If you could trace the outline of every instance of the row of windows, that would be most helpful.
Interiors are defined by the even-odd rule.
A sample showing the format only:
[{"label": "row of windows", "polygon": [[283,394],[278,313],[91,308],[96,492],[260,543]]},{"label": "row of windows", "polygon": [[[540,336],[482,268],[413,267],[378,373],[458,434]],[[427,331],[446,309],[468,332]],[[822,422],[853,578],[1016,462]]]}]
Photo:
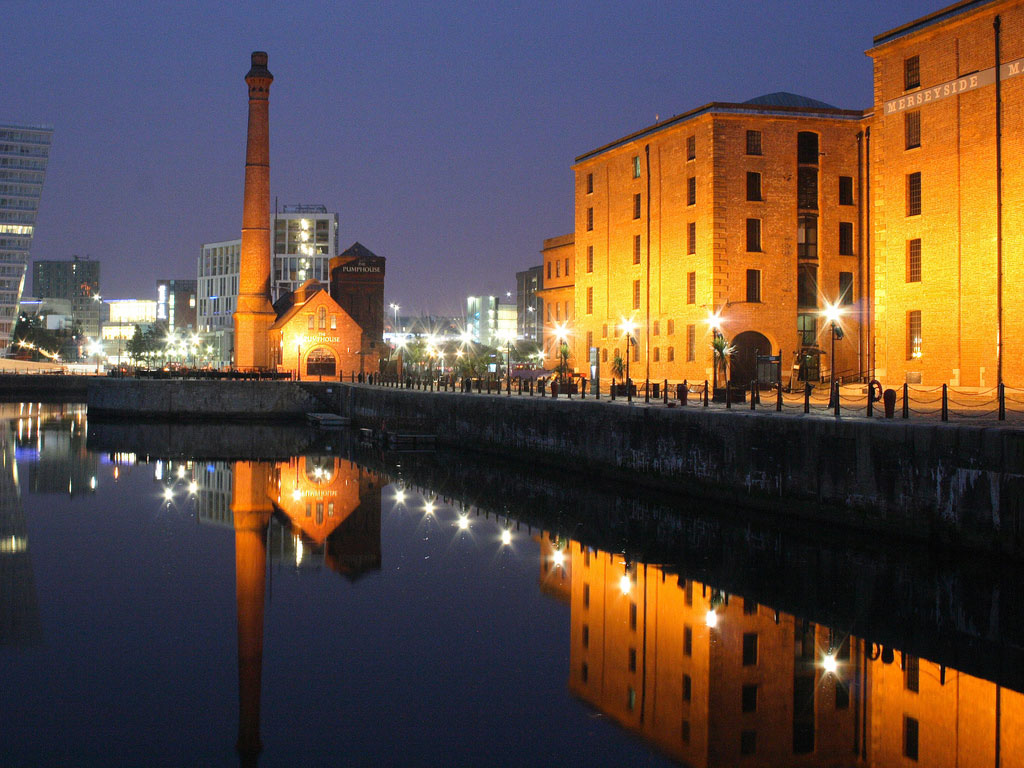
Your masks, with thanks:
[{"label": "row of windows", "polygon": [[[551,260],[547,262],[547,279],[552,279],[552,265],[554,265],[555,277],[562,277],[562,264],[560,260]],[[566,277],[570,277],[570,258],[564,258],[564,273]],[[588,253],[591,261],[587,262],[592,264],[592,246],[591,246]],[[592,267],[587,270],[592,272]]]}]

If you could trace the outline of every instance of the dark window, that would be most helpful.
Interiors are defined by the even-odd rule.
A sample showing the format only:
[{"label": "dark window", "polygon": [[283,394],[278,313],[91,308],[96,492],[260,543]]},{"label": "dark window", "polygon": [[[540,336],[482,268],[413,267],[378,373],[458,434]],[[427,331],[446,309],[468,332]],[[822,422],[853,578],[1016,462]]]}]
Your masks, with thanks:
[{"label": "dark window", "polygon": [[907,347],[906,358],[910,360],[922,357],[922,319],[920,310],[912,310],[907,313]]},{"label": "dark window", "polygon": [[638,234],[634,236],[633,247],[633,264],[640,264],[641,260],[641,236]]},{"label": "dark window", "polygon": [[636,705],[636,692],[633,687],[629,687],[627,694],[627,706],[630,711],[634,710]]},{"label": "dark window", "polygon": [[800,314],[797,319],[797,329],[801,347],[814,346],[816,339],[816,316],[807,314]]},{"label": "dark window", "polygon": [[656,336],[660,335],[659,334],[660,325],[658,320],[653,321],[653,326],[652,335]]},{"label": "dark window", "polygon": [[906,207],[908,216],[920,215],[922,207],[921,192],[921,172],[916,172],[907,175],[907,200]]},{"label": "dark window", "polygon": [[921,122],[920,121],[920,111],[905,112],[905,149],[910,149],[920,147],[921,142],[920,131]]},{"label": "dark window", "polygon": [[696,300],[696,272],[687,272],[687,304],[695,304]]},{"label": "dark window", "polygon": [[[691,362],[695,361],[695,325],[687,325],[687,362]],[[692,604],[692,597],[691,602],[687,604]]]},{"label": "dark window", "polygon": [[743,611],[744,615],[756,615],[758,607],[758,603],[753,600],[748,598],[744,598],[743,603]]},{"label": "dark window", "polygon": [[918,760],[918,744],[919,730],[918,721],[914,718],[904,716],[903,741],[903,753],[905,757],[914,761]]},{"label": "dark window", "polygon": [[759,252],[762,250],[761,245],[761,221],[758,219],[746,219],[746,250],[749,252]]},{"label": "dark window", "polygon": [[637,653],[635,648],[630,648],[628,654],[629,672],[636,672]]},{"label": "dark window", "polygon": [[594,227],[594,221],[593,208],[588,206],[586,216],[586,227],[587,231],[592,231]]},{"label": "dark window", "polygon": [[583,584],[583,604],[584,608],[589,607],[589,601],[590,593],[589,584]]},{"label": "dark window", "polygon": [[798,258],[816,260],[818,256],[817,247],[817,216],[805,215],[798,218],[798,230],[797,234]]},{"label": "dark window", "polygon": [[632,160],[632,176],[635,180],[640,177],[641,167],[640,160],[639,156],[634,156]]},{"label": "dark window", "polygon": [[587,273],[593,272],[593,246],[590,244],[587,248]]},{"label": "dark window", "polygon": [[818,134],[811,132],[800,132],[798,135],[798,164],[806,164],[817,165],[819,161],[819,155]]},{"label": "dark window", "polygon": [[793,753],[798,754],[808,754],[814,751],[815,717],[814,709],[815,689],[815,680],[813,676],[800,675],[795,677],[793,681]]},{"label": "dark window", "polygon": [[682,695],[683,701],[687,702],[691,701],[692,695],[692,684],[691,677],[684,673],[682,683]]},{"label": "dark window", "polygon": [[919,661],[918,657],[905,654],[903,656],[905,689],[916,693],[919,692]]},{"label": "dark window", "polygon": [[547,264],[547,278],[550,280],[552,276],[552,262],[549,261]]},{"label": "dark window", "polygon": [[743,666],[751,666],[757,664],[758,656],[758,637],[756,633],[743,633],[742,662]]},{"label": "dark window", "polygon": [[842,205],[854,205],[853,186],[853,178],[848,176],[839,176],[839,203]]},{"label": "dark window", "polygon": [[745,756],[755,754],[756,750],[756,731],[748,730],[741,731],[740,748],[740,754]]},{"label": "dark window", "polygon": [[653,362],[660,362],[660,348],[655,346],[652,350],[653,354]]},{"label": "dark window", "polygon": [[817,267],[812,264],[798,264],[798,307],[805,308],[817,308],[818,302]]},{"label": "dark window", "polygon": [[906,282],[921,282],[921,239],[913,239],[908,241]]},{"label": "dark window", "polygon": [[749,201],[762,201],[761,184],[761,174],[757,172],[746,172],[746,199]]},{"label": "dark window", "polygon": [[849,689],[842,681],[837,679],[835,685],[835,710],[844,710],[848,709],[850,700]]},{"label": "dark window", "polygon": [[640,309],[640,280],[633,280],[633,309]]},{"label": "dark window", "polygon": [[681,726],[681,738],[683,742],[688,744],[690,741],[690,722],[687,720],[683,720]]},{"label": "dark window", "polygon": [[565,276],[569,278],[570,272],[570,259],[566,257],[565,262]]},{"label": "dark window", "polygon": [[818,173],[816,168],[806,167],[799,167],[798,172],[798,207],[804,209],[809,209],[816,210],[818,207],[818,196],[817,189]]},{"label": "dark window", "polygon": [[593,182],[593,173],[588,173],[586,179],[586,190],[587,194],[592,194],[594,189]]},{"label": "dark window", "polygon": [[[588,351],[593,347],[593,333],[588,330],[586,338],[586,347]],[[588,288],[588,291],[592,290]]]},{"label": "dark window", "polygon": [[582,646],[585,648],[589,647],[589,626],[585,623],[582,627]]},{"label": "dark window", "polygon": [[638,220],[641,216],[641,194],[635,192],[633,200],[633,218]]},{"label": "dark window", "polygon": [[761,277],[760,270],[752,269],[746,270],[746,302],[761,302]]},{"label": "dark window", "polygon": [[762,155],[762,137],[760,131],[752,130],[746,130],[746,155]]},{"label": "dark window", "polygon": [[839,272],[839,304],[845,306],[854,304],[853,287],[853,272]]},{"label": "dark window", "polygon": [[854,255],[854,249],[853,224],[849,222],[840,222],[839,227],[839,255]]},{"label": "dark window", "polygon": [[[693,582],[690,580],[686,580],[685,584],[684,593],[684,604],[687,606],[693,606]],[[687,327],[693,327],[692,325]]]},{"label": "dark window", "polygon": [[674,361],[674,347],[672,346],[667,347],[666,356],[667,361],[671,362]]},{"label": "dark window", "polygon": [[[587,287],[586,300],[586,314],[593,314],[593,287]],[[588,347],[590,346],[588,343]]]},{"label": "dark window", "polygon": [[685,656],[692,656],[692,628],[688,625],[684,625],[683,636],[683,652]]},{"label": "dark window", "polygon": [[687,205],[692,206],[696,204],[696,177],[689,177],[687,181]]},{"label": "dark window", "polygon": [[696,156],[695,143],[695,136],[689,136],[687,139],[687,160],[694,160]]},{"label": "dark window", "polygon": [[920,86],[920,69],[918,56],[913,56],[904,60],[904,70],[905,90],[909,90]]},{"label": "dark window", "polygon": [[637,624],[637,605],[634,601],[630,603],[629,618],[630,630],[636,630]]},{"label": "dark window", "polygon": [[689,222],[687,229],[687,252],[690,256],[696,253],[696,222]]},{"label": "dark window", "polygon": [[757,695],[758,687],[756,684],[742,685],[742,700],[741,702],[742,712],[755,712],[757,709]]},{"label": "dark window", "polygon": [[581,679],[585,684],[588,680],[588,664],[584,661],[581,666]]}]

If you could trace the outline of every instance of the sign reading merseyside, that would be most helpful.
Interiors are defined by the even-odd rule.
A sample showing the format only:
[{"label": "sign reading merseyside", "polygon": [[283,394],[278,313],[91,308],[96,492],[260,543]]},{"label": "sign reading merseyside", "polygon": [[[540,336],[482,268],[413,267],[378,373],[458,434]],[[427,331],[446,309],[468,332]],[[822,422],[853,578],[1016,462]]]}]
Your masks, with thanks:
[{"label": "sign reading merseyside", "polygon": [[[910,94],[885,102],[884,114],[896,113],[913,108],[995,83],[995,68],[991,67],[936,86],[922,89]],[[1004,80],[1024,73],[1024,59],[1018,59],[1014,61],[1002,64],[1000,68],[1000,79]]]}]

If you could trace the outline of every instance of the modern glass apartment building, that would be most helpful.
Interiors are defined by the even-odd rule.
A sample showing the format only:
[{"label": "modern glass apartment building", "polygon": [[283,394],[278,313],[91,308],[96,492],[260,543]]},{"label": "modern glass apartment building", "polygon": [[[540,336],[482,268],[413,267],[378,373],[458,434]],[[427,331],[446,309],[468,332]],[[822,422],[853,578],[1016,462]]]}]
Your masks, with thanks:
[{"label": "modern glass apartment building", "polygon": [[0,355],[6,352],[17,316],[48,159],[53,129],[39,126],[23,126],[0,124]]},{"label": "modern glass apartment building", "polygon": [[338,213],[330,213],[324,205],[285,205],[282,212],[274,213],[272,224],[273,239],[272,258],[272,301],[276,302],[283,296],[295,290],[308,280],[313,279],[318,281],[323,289],[327,290],[330,280],[328,269],[330,259],[338,255]]}]

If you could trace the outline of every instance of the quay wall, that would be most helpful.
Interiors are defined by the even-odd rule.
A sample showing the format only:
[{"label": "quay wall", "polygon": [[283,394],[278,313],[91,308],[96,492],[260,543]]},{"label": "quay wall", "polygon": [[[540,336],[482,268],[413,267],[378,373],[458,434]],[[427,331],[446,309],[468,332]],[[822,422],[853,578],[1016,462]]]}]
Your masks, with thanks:
[{"label": "quay wall", "polygon": [[756,509],[758,514],[801,518],[860,529],[884,531],[898,536],[1024,554],[1024,430],[1004,427],[988,428],[960,424],[812,417],[735,409],[729,412],[694,407],[669,409],[603,401],[511,397],[413,391],[341,384],[339,410],[359,425],[436,433],[439,443],[541,463],[564,470],[566,479],[584,484],[592,474],[675,492],[683,491]]}]

